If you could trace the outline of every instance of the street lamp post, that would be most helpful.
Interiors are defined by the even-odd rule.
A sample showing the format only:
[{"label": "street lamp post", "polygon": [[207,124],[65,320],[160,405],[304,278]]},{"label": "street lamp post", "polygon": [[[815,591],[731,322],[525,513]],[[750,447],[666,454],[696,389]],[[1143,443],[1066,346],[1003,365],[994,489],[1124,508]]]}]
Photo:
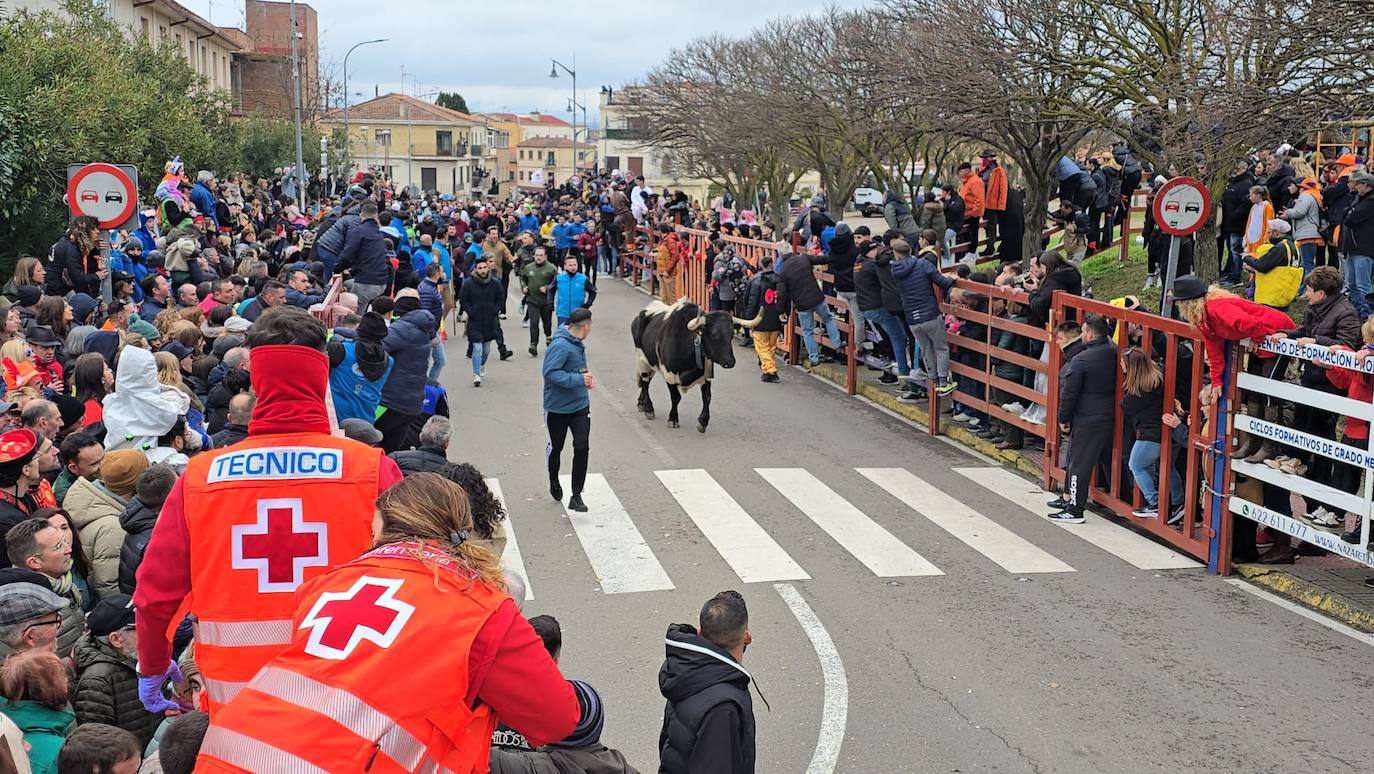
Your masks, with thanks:
[{"label": "street lamp post", "polygon": [[[558,68],[561,68],[571,76],[572,80],[572,101],[576,103],[577,91],[576,87],[577,79],[577,75],[575,71],[575,52],[573,58],[573,69],[555,59],[549,59],[552,63],[549,78],[558,78]],[[576,113],[570,106],[569,111],[572,115],[572,139],[575,152],[577,134]]]},{"label": "street lamp post", "polygon": [[352,52],[359,47],[364,45],[389,41],[389,39],[375,39],[358,43],[349,48],[345,55],[343,63],[344,121],[345,143],[344,147],[347,153],[351,154],[351,136],[349,132],[349,106],[350,102],[348,88],[348,59]]},{"label": "street lamp post", "polygon": [[[582,113],[584,131],[590,138],[586,107],[575,99],[569,99],[569,112],[573,114],[575,127],[576,109],[581,109]],[[578,166],[577,162],[576,133],[574,128],[574,135],[572,153],[574,172]]]}]

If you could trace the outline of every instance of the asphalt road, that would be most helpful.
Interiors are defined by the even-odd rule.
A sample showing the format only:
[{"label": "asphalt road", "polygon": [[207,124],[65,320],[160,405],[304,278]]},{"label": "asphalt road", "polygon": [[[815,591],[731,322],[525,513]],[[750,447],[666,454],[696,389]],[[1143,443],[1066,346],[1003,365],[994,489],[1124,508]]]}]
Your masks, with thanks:
[{"label": "asphalt road", "polygon": [[[472,462],[501,484],[533,595],[524,613],[556,615],[564,631],[563,671],[597,685],[607,706],[606,743],[622,750],[640,771],[655,771],[663,702],[655,683],[669,622],[695,622],[701,603],[721,589],[739,589],[748,600],[754,641],[744,660],[771,709],[755,694],[759,772],[1316,772],[1368,770],[1367,695],[1374,681],[1370,647],[1197,569],[1141,569],[1007,499],[1016,495],[1033,502],[1033,484],[1007,484],[988,464],[794,369],[784,369],[781,384],[761,384],[752,352],[737,346],[738,367],[717,371],[710,429],[694,431],[699,395],[684,398],[682,429],[667,428],[667,389],[657,380],[652,391],[659,418],[649,422],[636,412],[629,320],[649,299],[618,281],[602,280],[587,347],[594,376],[591,473],[603,477],[626,515],[594,506],[580,531],[547,492],[539,367],[515,314],[503,324],[515,359],[489,364],[483,387],[474,389],[460,334],[450,345],[446,377],[455,425],[451,459]],[[916,483],[910,506],[855,470],[894,467],[912,474],[883,474]],[[694,476],[683,505],[664,483]],[[767,534],[763,539],[739,526],[741,509]],[[620,529],[628,516],[651,554]],[[673,589],[608,593],[613,588],[665,585]],[[727,501],[705,499],[711,481],[728,495]],[[714,530],[723,547],[714,546],[692,516]],[[752,578],[783,576],[793,580],[744,582],[735,568]],[[873,522],[887,530],[898,545],[873,532]]]}]

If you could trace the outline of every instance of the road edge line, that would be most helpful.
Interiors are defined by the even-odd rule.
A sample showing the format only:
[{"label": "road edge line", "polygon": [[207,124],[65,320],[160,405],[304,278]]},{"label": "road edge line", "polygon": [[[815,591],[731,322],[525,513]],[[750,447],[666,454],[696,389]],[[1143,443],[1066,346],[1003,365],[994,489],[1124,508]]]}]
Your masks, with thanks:
[{"label": "road edge line", "polygon": [[776,583],[772,585],[779,594],[807,635],[818,658],[824,682],[824,700],[819,734],[812,758],[806,770],[806,774],[832,774],[836,768],[846,729],[848,705],[848,687],[844,666],[831,637],[812,609],[792,584]]},{"label": "road edge line", "polygon": [[1374,647],[1374,636],[1337,621],[1272,592],[1256,586],[1247,580],[1232,577],[1223,579],[1224,582],[1249,594],[1269,602],[1335,632],[1342,634],[1367,646]]}]

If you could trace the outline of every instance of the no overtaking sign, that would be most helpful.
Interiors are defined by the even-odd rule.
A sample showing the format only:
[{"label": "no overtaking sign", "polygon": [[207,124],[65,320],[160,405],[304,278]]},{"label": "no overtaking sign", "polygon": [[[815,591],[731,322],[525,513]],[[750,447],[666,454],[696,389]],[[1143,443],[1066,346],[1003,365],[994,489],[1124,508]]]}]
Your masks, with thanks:
[{"label": "no overtaking sign", "polygon": [[70,211],[77,216],[85,215],[95,218],[102,229],[137,228],[137,168],[131,165],[117,165],[104,163],[68,166],[66,197]]}]

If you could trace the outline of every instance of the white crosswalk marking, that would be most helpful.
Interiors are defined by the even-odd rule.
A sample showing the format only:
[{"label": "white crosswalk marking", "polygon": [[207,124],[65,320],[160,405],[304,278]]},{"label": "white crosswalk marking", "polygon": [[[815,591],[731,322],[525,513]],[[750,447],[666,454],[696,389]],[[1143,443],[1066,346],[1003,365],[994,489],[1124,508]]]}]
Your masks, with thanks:
[{"label": "white crosswalk marking", "polygon": [[[1178,569],[1200,567],[1201,563],[1091,513],[1087,513],[1085,524],[1057,524],[1094,545],[1141,569]],[[972,480],[1036,515],[1046,515],[1049,511],[1045,504],[1052,497],[1035,484],[1003,468],[983,467],[979,468],[954,468],[956,472]]]},{"label": "white crosswalk marking", "polygon": [[804,469],[794,468],[755,468],[756,472],[856,558],[879,577],[944,575],[942,571],[904,544],[884,528]]},{"label": "white crosswalk marking", "polygon": [[[674,585],[604,477],[599,474],[589,474],[582,495],[588,509],[587,513],[566,512],[605,593],[610,594],[674,589]],[[571,490],[570,476],[564,475],[560,477],[565,493]]]},{"label": "white crosswalk marking", "polygon": [[906,470],[898,468],[861,468],[856,471],[959,540],[1010,572],[1017,573],[1040,573],[1075,572],[1073,568],[996,522],[988,518]]},{"label": "white crosswalk marking", "polygon": [[506,501],[498,479],[492,478],[485,479],[488,487],[501,504],[506,514],[504,525],[507,541],[501,559],[501,563],[506,570],[517,574],[524,580],[525,586],[524,601],[533,600],[532,583],[524,564],[523,557],[519,548],[513,523],[511,511]]},{"label": "white crosswalk marking", "polygon": [[806,579],[810,577],[786,552],[704,469],[686,469],[682,470],[658,470],[654,473],[742,581],[747,583]]}]

